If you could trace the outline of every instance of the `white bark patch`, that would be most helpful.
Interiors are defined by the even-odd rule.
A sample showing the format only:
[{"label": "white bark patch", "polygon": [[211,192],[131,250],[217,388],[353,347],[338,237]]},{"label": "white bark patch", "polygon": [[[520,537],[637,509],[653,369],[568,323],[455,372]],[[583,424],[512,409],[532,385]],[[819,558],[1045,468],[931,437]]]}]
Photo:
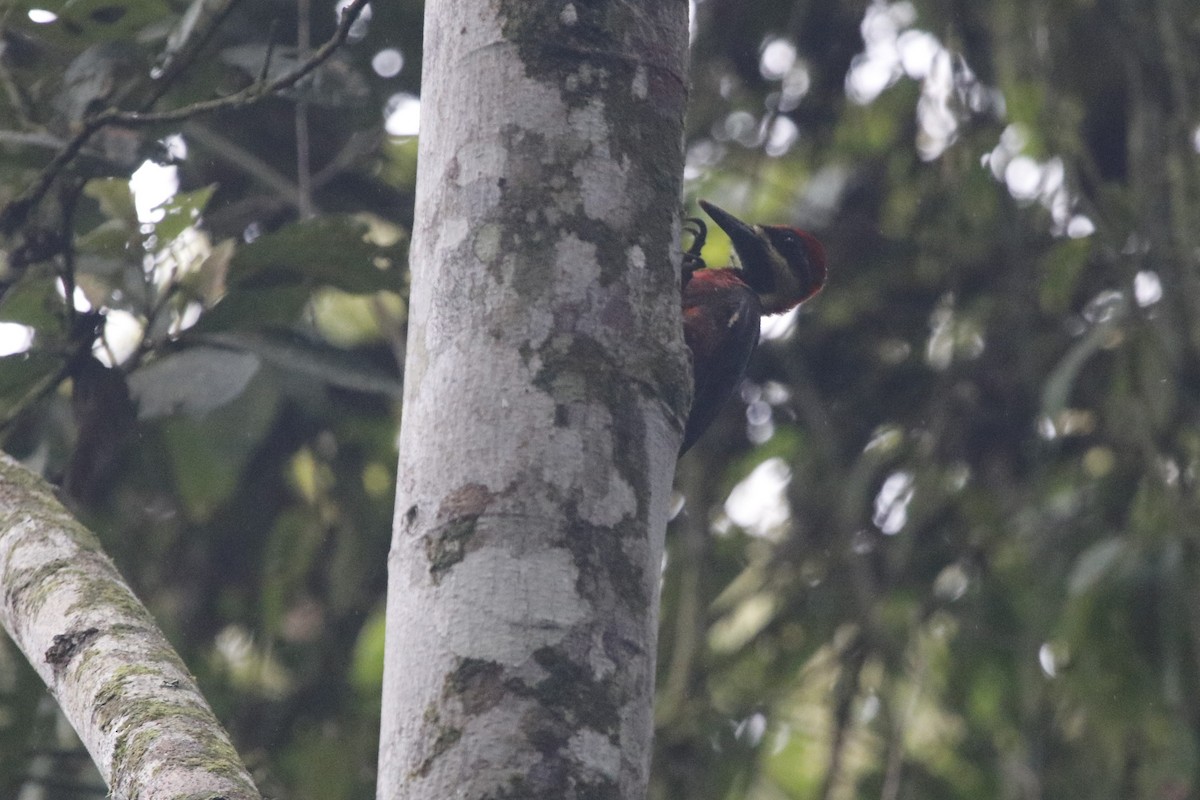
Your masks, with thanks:
[{"label": "white bark patch", "polygon": [[[594,460],[579,458],[585,441],[596,441],[588,432],[596,430],[611,430],[612,418],[607,409],[583,402],[567,407],[567,425],[554,431],[546,463],[560,466],[541,469],[541,477],[545,484],[557,487],[562,494],[580,496],[577,511],[581,519],[598,526],[613,526],[637,513],[637,498],[632,486],[615,471],[602,476],[588,469],[586,465]],[[611,460],[611,448],[601,458]],[[570,469],[562,469],[563,464],[575,465]],[[585,390],[581,383],[580,394]]]},{"label": "white bark patch", "polygon": [[568,749],[577,760],[587,768],[604,776],[615,774],[619,771],[621,755],[619,749],[605,735],[584,726],[570,738]]},{"label": "white bark patch", "polygon": [[468,221],[463,218],[446,219],[442,227],[442,235],[438,244],[440,249],[447,252],[455,251],[466,239],[471,231]]},{"label": "white bark patch", "polygon": [[[524,269],[524,265],[514,255],[504,255],[500,264],[499,274],[492,290],[484,293],[483,307],[478,310],[486,317],[514,306],[521,298],[515,292],[516,274]],[[531,306],[523,319],[522,335],[528,338],[530,345],[536,351],[549,336],[553,328],[554,316],[549,304],[539,303]],[[541,367],[541,362],[537,360],[535,355],[528,368],[528,374],[536,374]],[[498,345],[505,351],[504,360],[508,360],[512,353],[512,343]]]},{"label": "white bark patch", "polygon": [[556,285],[558,299],[571,303],[583,303],[588,301],[598,283],[600,275],[600,267],[596,245],[582,240],[572,233],[563,237],[555,246],[555,260],[561,278]]},{"label": "white bark patch", "polygon": [[474,607],[475,611],[439,621],[440,633],[449,650],[457,656],[477,658],[509,665],[518,665],[527,661],[532,652],[542,647],[557,645],[571,626],[583,620],[591,611],[576,592],[577,571],[571,552],[562,548],[528,552],[516,557],[506,548],[486,547],[469,555],[449,573],[444,584],[446,592],[457,598],[446,605],[451,608]]},{"label": "white bark patch", "polygon": [[463,733],[463,740],[470,742],[470,753],[455,753],[455,758],[463,758],[466,762],[464,774],[495,770],[498,764],[518,772],[530,771],[537,763],[538,759],[535,753],[530,751],[516,752],[506,744],[513,731],[520,730],[527,708],[525,703],[510,703],[469,717]]},{"label": "white bark patch", "polygon": [[646,100],[649,94],[648,87],[648,71],[644,65],[639,65],[635,72],[631,87],[632,93],[634,97],[640,100]]},{"label": "white bark patch", "polygon": [[[650,462],[648,473],[653,478],[649,487],[649,529],[651,536],[647,542],[633,544],[626,542],[623,548],[628,558],[635,563],[644,563],[641,559],[647,559],[654,563],[659,563],[663,555],[666,525],[669,517],[672,498],[672,477],[670,471],[664,469],[666,459],[675,460],[668,443],[676,441],[674,433],[660,403],[647,399],[640,404],[646,428],[645,443],[645,453]],[[661,591],[662,574],[658,572],[652,577],[655,582],[654,591],[656,595]],[[648,554],[641,547],[648,547]],[[657,619],[651,623],[657,626]]]},{"label": "white bark patch", "polygon": [[564,86],[568,92],[575,93],[581,89],[590,86],[593,82],[599,80],[602,86],[609,76],[607,70],[596,67],[589,63],[583,62],[575,73],[568,75],[564,82]]},{"label": "white bark patch", "polygon": [[647,263],[645,253],[641,247],[636,244],[627,249],[626,254],[628,263],[635,268],[640,270],[645,268]]},{"label": "white bark patch", "polygon": [[[436,341],[437,323],[432,319],[426,329],[426,347],[430,354],[426,373],[406,407],[407,420],[415,429],[437,431],[443,452],[454,453],[471,468],[452,481],[457,484],[477,483],[487,486],[505,486],[531,462],[542,464],[540,454],[528,452],[528,442],[537,440],[554,418],[554,404],[551,398],[531,386],[531,376],[515,348],[493,341],[487,331],[476,332],[475,339],[464,337],[449,347]],[[419,488],[413,502],[433,505],[438,494],[437,473],[420,476],[429,494]],[[487,372],[464,375],[461,365],[469,360],[465,353],[486,353]],[[442,423],[446,413],[458,423],[447,427]],[[551,321],[548,312],[542,318],[547,329]],[[486,381],[487,391],[479,388]]]},{"label": "white bark patch", "polygon": [[595,154],[608,158],[608,139],[610,127],[605,115],[605,105],[600,99],[594,99],[585,105],[571,110],[568,116],[568,124],[572,132],[584,141],[588,142],[594,147],[603,148],[603,152]]},{"label": "white bark patch", "polygon": [[625,226],[632,222],[630,214],[634,204],[628,203],[628,166],[623,159],[614,159],[609,140],[610,124],[605,115],[605,108],[601,100],[593,100],[589,104],[570,113],[569,123],[573,132],[591,145],[587,156],[578,160],[573,168],[573,175],[580,183],[580,192],[586,216]]},{"label": "white bark patch", "polygon": [[495,224],[485,224],[477,233],[474,242],[474,254],[479,261],[485,264],[490,264],[496,259],[500,252],[501,236],[501,231],[499,226]]},{"label": "white bark patch", "polygon": [[575,25],[578,21],[578,15],[575,7],[573,3],[569,3],[563,7],[559,16],[560,22],[565,26],[570,27]]},{"label": "white bark patch", "polygon": [[466,187],[481,181],[492,183],[490,177],[496,173],[496,164],[502,164],[507,157],[507,152],[502,143],[495,138],[493,130],[489,137],[470,141],[457,150],[455,154],[456,169],[454,173],[454,184],[460,187]]},{"label": "white bark patch", "polygon": [[574,166],[573,174],[580,181],[584,212],[587,217],[594,219],[618,220],[622,226],[631,224],[634,205],[628,202],[628,174],[624,164],[610,157],[606,146],[602,155],[594,155],[580,161]]},{"label": "white bark patch", "polygon": [[585,491],[584,498],[579,508],[580,514],[585,520],[601,526],[612,526],[636,514],[636,495],[627,481],[618,477],[607,481],[603,492],[591,491],[590,485]]},{"label": "white bark patch", "polygon": [[589,666],[596,680],[603,680],[613,675],[616,671],[618,665],[608,656],[603,637],[603,631],[597,630],[593,635],[588,657]]}]

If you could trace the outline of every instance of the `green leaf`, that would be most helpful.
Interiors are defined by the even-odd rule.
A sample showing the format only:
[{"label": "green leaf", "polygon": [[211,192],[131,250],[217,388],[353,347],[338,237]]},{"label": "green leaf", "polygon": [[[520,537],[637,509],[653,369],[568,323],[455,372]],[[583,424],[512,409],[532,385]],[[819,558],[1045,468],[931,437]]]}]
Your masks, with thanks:
[{"label": "green leaf", "polygon": [[385,339],[384,324],[392,325],[391,321],[404,319],[407,311],[403,300],[397,292],[384,292],[372,294],[352,294],[326,287],[315,292],[308,307],[313,328],[323,340],[340,347],[349,348],[380,342]]},{"label": "green leaf", "polygon": [[0,422],[9,420],[33,397],[45,390],[59,374],[64,362],[62,358],[47,353],[28,352],[9,356],[0,357]]},{"label": "green leaf", "polygon": [[225,294],[226,288],[225,282],[231,259],[236,250],[236,245],[233,239],[225,239],[213,246],[210,252],[195,270],[185,275],[181,282],[184,288],[207,305],[215,304]]},{"label": "green leaf", "polygon": [[110,259],[129,259],[131,247],[140,246],[140,237],[126,219],[110,218],[76,240],[77,251],[81,254],[89,254]]},{"label": "green leaf", "polygon": [[1083,276],[1092,252],[1092,244],[1090,239],[1064,239],[1046,252],[1039,265],[1040,278],[1038,287],[1040,303],[1047,312],[1058,314],[1066,314],[1078,290],[1079,282]]},{"label": "green leaf", "polygon": [[1058,362],[1045,381],[1042,401],[1043,413],[1053,420],[1067,407],[1072,390],[1079,375],[1092,356],[1108,345],[1113,333],[1123,321],[1128,312],[1128,304],[1124,297],[1116,293],[1107,293],[1089,303],[1089,314],[1097,321],[1067,351]]},{"label": "green leaf", "polygon": [[178,415],[162,421],[161,428],[177,490],[191,520],[200,521],[207,519],[238,489],[245,464],[262,445],[278,410],[278,395],[271,381],[252,380],[246,390],[233,402],[215,410],[203,419]]},{"label": "green leaf", "polygon": [[199,417],[227,404],[240,395],[259,368],[261,362],[254,354],[221,348],[199,346],[180,351],[159,359],[133,372],[129,377],[130,390],[138,405],[140,419],[153,419],[181,413]]},{"label": "green leaf", "polygon": [[216,188],[216,184],[210,185],[190,192],[178,193],[157,208],[164,212],[163,219],[154,225],[160,248],[172,241],[188,228],[195,225]]},{"label": "green leaf", "polygon": [[158,0],[68,0],[58,12],[59,20],[55,25],[69,26],[84,33],[93,39],[113,39],[130,37],[146,25],[171,16],[171,10],[166,3]]},{"label": "green leaf", "polygon": [[1084,550],[1076,560],[1068,581],[1068,588],[1071,595],[1079,595],[1089,590],[1108,574],[1126,552],[1125,540],[1114,537],[1097,543]]},{"label": "green leaf", "polygon": [[355,643],[350,671],[350,682],[364,698],[378,698],[383,676],[386,619],[384,607],[380,606],[373,611],[359,632],[358,638]]},{"label": "green leaf", "polygon": [[215,334],[204,336],[202,341],[252,352],[274,366],[335,386],[356,391],[379,393],[399,397],[402,393],[402,380],[396,371],[384,369],[354,353],[294,334],[274,332]]},{"label": "green leaf", "polygon": [[290,225],[259,238],[238,250],[230,265],[229,283],[255,286],[284,285],[299,283],[331,285],[348,292],[363,293],[396,288],[399,282],[396,261],[399,251],[395,248],[383,248],[366,240],[367,224],[348,217],[324,217]]},{"label": "green leaf", "polygon": [[102,178],[89,181],[84,188],[84,194],[97,201],[103,213],[111,219],[119,220],[136,229],[138,221],[133,197],[128,180],[124,178]]},{"label": "green leaf", "polygon": [[301,285],[282,285],[257,288],[244,287],[234,287],[211,309],[204,314],[199,322],[192,330],[196,333],[202,333],[282,327],[289,327],[297,321],[311,296],[312,288]]},{"label": "green leaf", "polygon": [[382,150],[383,160],[381,167],[383,178],[393,185],[402,186],[408,186],[415,185],[416,178],[418,141],[416,137],[389,137],[385,142]]},{"label": "green leaf", "polygon": [[0,300],[0,321],[23,324],[32,327],[42,335],[62,331],[62,316],[66,308],[57,290],[57,276],[45,270],[27,273],[20,282],[6,292]]},{"label": "green leaf", "polygon": [[1163,432],[1169,429],[1174,418],[1181,393],[1177,384],[1177,368],[1170,363],[1166,354],[1156,342],[1147,336],[1132,343],[1132,365],[1137,374],[1139,392],[1146,419],[1154,428],[1156,432]]},{"label": "green leaf", "polygon": [[303,591],[314,565],[324,559],[322,548],[327,532],[320,520],[307,505],[294,505],[283,510],[276,518],[266,545],[262,596],[263,618],[271,632],[283,631],[288,607]]}]

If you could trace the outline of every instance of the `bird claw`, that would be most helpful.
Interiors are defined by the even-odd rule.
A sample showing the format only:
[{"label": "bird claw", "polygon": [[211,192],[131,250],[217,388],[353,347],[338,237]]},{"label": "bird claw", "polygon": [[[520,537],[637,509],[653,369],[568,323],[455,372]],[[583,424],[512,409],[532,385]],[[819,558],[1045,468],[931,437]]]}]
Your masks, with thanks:
[{"label": "bird claw", "polygon": [[683,231],[692,235],[693,239],[690,247],[684,252],[682,265],[683,273],[683,283],[685,286],[695,270],[705,268],[706,264],[701,256],[701,252],[706,240],[707,232],[707,226],[702,219],[695,217],[684,218]]},{"label": "bird claw", "polygon": [[700,253],[706,241],[707,231],[707,225],[701,218],[695,217],[684,218],[683,232],[689,233],[694,237],[690,248],[685,252],[685,256],[700,262]]}]

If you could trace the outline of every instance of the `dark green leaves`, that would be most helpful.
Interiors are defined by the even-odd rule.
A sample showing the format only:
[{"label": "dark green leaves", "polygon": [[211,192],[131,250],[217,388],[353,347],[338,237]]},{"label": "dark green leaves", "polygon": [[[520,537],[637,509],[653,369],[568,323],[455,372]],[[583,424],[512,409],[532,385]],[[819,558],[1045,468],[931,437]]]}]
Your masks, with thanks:
[{"label": "dark green leaves", "polygon": [[349,292],[364,293],[398,288],[398,259],[403,253],[396,247],[386,248],[373,244],[366,239],[368,225],[352,218],[327,217],[291,225],[277,232],[267,234],[240,248],[231,263],[229,278],[230,284],[248,287],[322,284],[332,286]]}]

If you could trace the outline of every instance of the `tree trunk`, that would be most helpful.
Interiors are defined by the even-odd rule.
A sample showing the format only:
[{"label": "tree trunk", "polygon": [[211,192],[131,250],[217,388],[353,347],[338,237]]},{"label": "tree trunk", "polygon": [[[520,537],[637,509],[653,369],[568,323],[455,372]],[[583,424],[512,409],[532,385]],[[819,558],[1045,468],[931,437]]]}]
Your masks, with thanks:
[{"label": "tree trunk", "polygon": [[686,84],[687,4],[654,0],[606,4],[448,0],[427,4],[417,205],[412,252],[411,312],[396,510],[391,554],[379,798],[585,797],[634,798],[644,796],[649,762],[659,577],[672,474],[691,389],[679,320],[677,221]]}]

